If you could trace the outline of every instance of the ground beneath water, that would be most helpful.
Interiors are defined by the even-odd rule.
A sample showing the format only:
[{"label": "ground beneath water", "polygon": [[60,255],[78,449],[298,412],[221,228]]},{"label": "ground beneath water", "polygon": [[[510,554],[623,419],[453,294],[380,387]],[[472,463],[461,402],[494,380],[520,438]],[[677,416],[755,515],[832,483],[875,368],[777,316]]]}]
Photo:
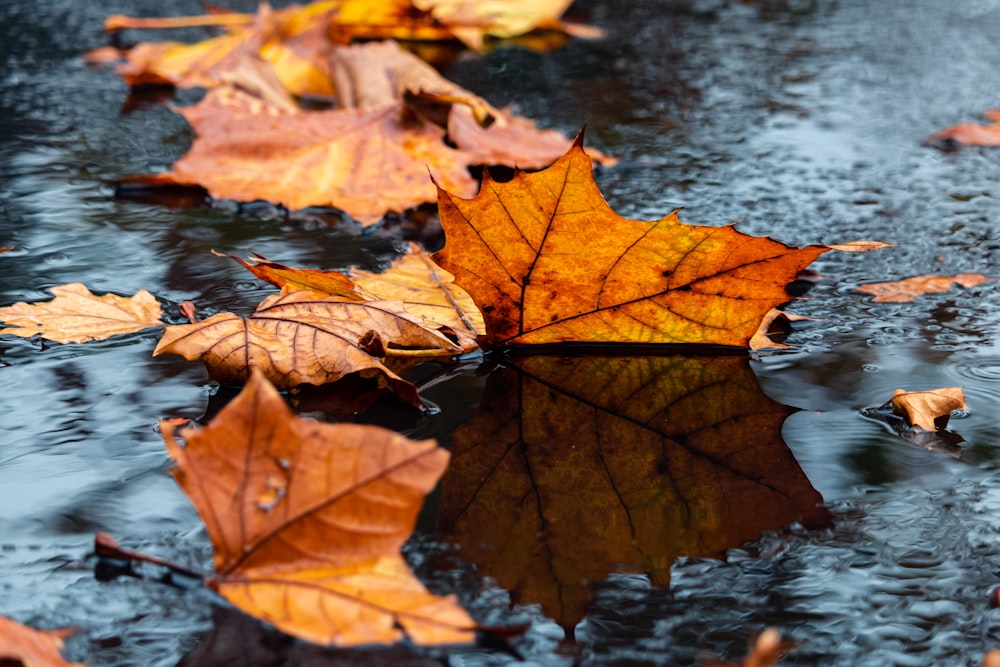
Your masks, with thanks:
[{"label": "ground beneath water", "polygon": [[[66,656],[95,665],[286,664],[322,659],[339,664],[695,664],[701,654],[739,659],[754,633],[773,625],[799,644],[785,665],[973,665],[1000,640],[1000,612],[989,607],[989,590],[1000,581],[1000,434],[993,420],[1000,398],[1000,282],[921,298],[911,304],[877,304],[853,290],[862,283],[930,273],[996,272],[1000,152],[986,148],[944,153],[920,144],[928,134],[997,106],[997,1],[874,3],[855,0],[578,2],[580,17],[609,30],[609,38],[543,54],[512,48],[455,61],[444,74],[487,98],[571,135],[586,121],[588,144],[624,159],[597,177],[611,205],[624,216],[650,219],[684,205],[683,220],[700,225],[741,221],[741,230],[798,245],[874,238],[897,246],[866,255],[827,253],[813,266],[824,278],[791,311],[818,319],[798,324],[786,352],[759,355],[749,364],[703,359],[628,362],[653,378],[725,373],[781,419],[768,431],[744,430],[768,449],[743,475],[781,493],[726,498],[710,493],[719,470],[659,467],[664,494],[648,504],[609,505],[599,486],[564,489],[554,473],[530,490],[538,506],[574,520],[543,531],[511,506],[503,532],[475,532],[466,478],[483,477],[458,455],[481,435],[484,408],[511,410],[508,420],[529,419],[529,392],[552,368],[510,367],[486,376],[473,363],[450,370],[424,366],[416,375],[437,411],[421,416],[391,411],[364,417],[455,448],[456,457],[406,553],[417,571],[437,591],[457,591],[479,620],[492,623],[530,622],[513,655],[496,649],[328,651],[295,645],[198,594],[142,581],[97,582],[90,551],[94,531],[109,531],[126,544],[207,569],[210,549],[197,515],[174,484],[155,422],[161,417],[200,417],[218,395],[199,364],[151,356],[157,332],[86,345],[56,345],[4,337],[0,353],[0,613],[39,627],[78,626]],[[121,113],[127,90],[112,72],[85,67],[80,55],[105,42],[101,22],[109,14],[159,15],[163,2],[44,0],[0,3],[0,244],[17,248],[0,258],[0,304],[48,299],[48,287],[80,280],[96,292],[130,294],[145,287],[167,303],[193,299],[203,311],[247,311],[270,290],[209,250],[241,255],[248,249],[286,263],[328,268],[384,266],[401,248],[403,223],[365,234],[323,215],[288,217],[270,207],[226,205],[190,210],[113,199],[109,179],[165,167],[182,154],[192,137],[183,120],[161,104]],[[949,427],[966,441],[957,453],[912,445],[859,410],[885,402],[895,388],[923,389],[964,385],[971,413]],[[535,466],[567,464],[569,446],[602,440],[583,418],[553,441],[514,451]],[[631,480],[632,441],[620,445],[588,479]],[[186,0],[169,4],[171,14],[200,13],[199,4]],[[649,390],[640,399],[653,406],[663,397]],[[609,529],[624,509],[626,528]],[[590,466],[596,457],[584,454],[573,465]]]}]

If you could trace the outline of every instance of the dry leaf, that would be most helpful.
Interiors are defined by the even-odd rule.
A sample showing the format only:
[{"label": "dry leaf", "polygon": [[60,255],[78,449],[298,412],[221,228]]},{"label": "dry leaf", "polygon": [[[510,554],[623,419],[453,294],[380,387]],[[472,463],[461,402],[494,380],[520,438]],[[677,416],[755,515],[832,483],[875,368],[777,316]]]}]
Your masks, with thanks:
[{"label": "dry leaf", "polygon": [[656,222],[628,220],[616,214],[606,203],[593,178],[590,159],[582,149],[582,132],[567,154],[549,168],[537,173],[516,172],[511,182],[497,183],[486,174],[478,197],[463,200],[439,185],[439,209],[447,243],[434,259],[455,276],[456,283],[468,291],[485,315],[487,346],[579,342],[692,343],[746,346],[767,311],[790,299],[784,288],[801,270],[830,247],[817,245],[796,249],[770,239],[747,236],[731,227],[692,226],[682,223],[675,212]]},{"label": "dry leaf", "polygon": [[937,132],[928,137],[927,142],[933,144],[946,144],[950,142],[967,145],[995,146],[1000,144],[1000,108],[984,112],[982,116],[994,122],[986,125],[968,122],[959,124]]},{"label": "dry leaf", "polygon": [[439,523],[442,532],[461,545],[462,556],[511,592],[514,603],[539,603],[548,617],[570,629],[584,616],[592,584],[622,569],[646,572],[655,585],[668,586],[672,562],[679,557],[721,557],[726,550],[797,521],[814,528],[827,525],[829,519],[821,499],[781,438],[781,426],[792,410],[763,394],[746,356],[551,356],[517,355],[490,376],[476,417],[452,434],[452,461],[444,478]]},{"label": "dry leaf", "polygon": [[358,373],[365,377],[379,377],[381,383],[412,404],[423,406],[414,387],[358,346],[360,342],[371,330],[379,334],[389,354],[411,356],[449,356],[462,353],[462,349],[438,332],[429,329],[404,311],[401,303],[382,301],[359,302],[320,296],[312,292],[296,291],[271,296],[262,301],[251,318],[243,318],[231,313],[221,313],[197,323],[167,327],[153,354],[175,353],[189,360],[202,359],[213,378],[221,382],[239,383],[248,379],[252,368],[259,368],[271,382],[283,389],[303,384],[320,385],[333,382],[350,373]]},{"label": "dry leaf", "polygon": [[109,294],[99,297],[93,294],[82,283],[73,283],[49,288],[56,297],[51,301],[32,304],[21,302],[0,309],[0,321],[12,326],[0,330],[0,334],[10,334],[23,337],[39,336],[58,343],[78,343],[103,340],[115,335],[133,333],[150,328],[162,326],[160,305],[148,291],[140,290],[132,297],[125,297]]},{"label": "dry leaf", "polygon": [[773,308],[766,313],[757,330],[748,342],[751,350],[769,349],[782,349],[790,347],[784,343],[773,340],[770,336],[787,334],[790,329],[789,324],[796,321],[807,321],[816,319],[785,312],[776,308]]},{"label": "dry leaf", "polygon": [[366,300],[365,296],[359,293],[355,284],[350,278],[339,272],[290,267],[267,259],[255,253],[253,258],[246,260],[230,255],[219,253],[212,250],[214,255],[231,259],[253,273],[258,278],[288,291],[309,291],[323,295],[340,297],[347,300],[360,301]]},{"label": "dry leaf", "polygon": [[951,289],[955,283],[963,287],[973,287],[994,280],[994,278],[978,274],[961,274],[950,276],[932,274],[912,277],[899,281],[867,284],[856,287],[858,292],[874,295],[873,302],[915,302],[914,297],[930,293],[943,293]]},{"label": "dry leaf", "polygon": [[954,387],[923,391],[908,392],[902,389],[896,389],[891,399],[891,405],[894,412],[905,418],[911,426],[918,427],[928,431],[937,431],[945,428],[952,411],[968,407],[961,387]]},{"label": "dry leaf", "polygon": [[27,667],[82,667],[82,663],[69,663],[61,656],[60,651],[63,646],[63,639],[75,631],[69,629],[41,631],[20,624],[4,616],[0,616],[0,664]]},{"label": "dry leaf", "polygon": [[453,596],[439,597],[430,594],[411,572],[398,551],[412,531],[424,497],[436,484],[448,463],[448,454],[431,440],[413,441],[378,426],[346,424],[323,424],[295,417],[259,370],[254,370],[244,390],[203,429],[182,429],[183,446],[175,439],[173,424],[160,422],[168,452],[177,464],[173,474],[203,518],[214,549],[215,576],[207,582],[232,604],[292,635],[315,643],[343,645],[396,642],[405,636],[419,644],[471,642],[474,624]]},{"label": "dry leaf", "polygon": [[373,273],[356,268],[350,269],[350,275],[358,286],[377,299],[402,301],[407,312],[421,318],[431,326],[451,330],[457,336],[459,345],[466,350],[477,348],[476,338],[486,331],[482,315],[469,295],[454,283],[451,274],[436,265],[428,252],[411,243],[406,254],[394,261],[388,269],[381,273]]}]

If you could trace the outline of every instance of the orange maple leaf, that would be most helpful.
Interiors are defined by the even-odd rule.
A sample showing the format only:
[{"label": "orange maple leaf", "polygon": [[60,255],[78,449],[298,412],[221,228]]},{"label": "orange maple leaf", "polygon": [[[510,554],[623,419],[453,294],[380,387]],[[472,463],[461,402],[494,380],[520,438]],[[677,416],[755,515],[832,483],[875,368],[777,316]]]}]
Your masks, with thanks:
[{"label": "orange maple leaf", "polygon": [[61,656],[60,651],[63,646],[63,639],[75,631],[68,629],[40,631],[18,623],[4,616],[0,616],[0,664],[27,667],[82,667],[82,663],[69,663]]},{"label": "orange maple leaf", "polygon": [[955,283],[963,287],[973,287],[996,279],[979,274],[961,274],[950,276],[931,274],[912,277],[899,281],[865,284],[857,287],[858,292],[874,295],[873,302],[914,302],[916,296],[932,293],[942,293],[951,289]]},{"label": "orange maple leaf", "polygon": [[793,248],[771,239],[748,236],[731,227],[686,226],[675,212],[655,222],[627,220],[608,207],[593,178],[591,160],[582,148],[582,132],[567,153],[548,169],[535,173],[517,172],[511,182],[497,183],[485,175],[479,195],[467,201],[438,186],[440,215],[447,241],[434,259],[455,276],[455,282],[469,292],[486,317],[485,346],[579,342],[698,343],[746,346],[768,310],[791,299],[784,288],[807,264],[831,248],[868,249],[873,244]]},{"label": "orange maple leaf", "polygon": [[213,378],[222,382],[239,383],[247,380],[253,368],[261,369],[272,382],[283,389],[303,384],[323,385],[352,373],[379,378],[380,385],[387,386],[402,398],[419,407],[423,406],[413,386],[394,373],[378,358],[390,355],[412,357],[453,356],[463,350],[439,332],[429,329],[418,319],[406,313],[401,303],[384,301],[346,301],[338,297],[325,297],[309,291],[287,291],[264,299],[251,317],[244,318],[232,313],[221,313],[196,323],[167,327],[152,355],[177,354],[189,360],[201,359]]},{"label": "orange maple leaf", "polygon": [[157,300],[148,291],[140,290],[132,297],[123,297],[111,294],[98,297],[92,293],[80,282],[48,288],[56,297],[50,301],[38,303],[21,302],[0,309],[0,321],[12,326],[0,330],[0,334],[9,334],[24,337],[39,335],[48,340],[60,343],[77,343],[104,340],[115,335],[138,332],[145,329],[163,326],[161,308]]},{"label": "orange maple leaf", "polygon": [[255,369],[242,392],[203,429],[183,429],[184,446],[176,441],[172,423],[160,422],[167,449],[177,466],[172,472],[203,518],[214,549],[215,576],[206,583],[234,605],[292,635],[315,643],[345,645],[394,642],[405,636],[420,644],[470,642],[475,625],[453,596],[439,597],[429,593],[410,571],[398,550],[413,530],[424,496],[434,487],[446,467],[449,455],[432,440],[414,441],[377,426],[346,424],[323,424],[295,417],[260,371]]},{"label": "orange maple leaf", "polygon": [[905,418],[910,425],[931,432],[946,428],[951,413],[955,410],[968,408],[961,386],[924,391],[906,391],[902,389],[896,389],[890,401],[893,412]]}]

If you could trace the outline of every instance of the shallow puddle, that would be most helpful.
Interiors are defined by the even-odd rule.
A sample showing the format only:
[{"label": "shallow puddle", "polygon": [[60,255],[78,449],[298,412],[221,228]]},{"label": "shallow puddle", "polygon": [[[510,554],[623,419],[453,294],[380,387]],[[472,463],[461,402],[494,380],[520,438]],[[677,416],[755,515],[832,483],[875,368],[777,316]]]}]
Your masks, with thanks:
[{"label": "shallow puddle", "polygon": [[[1000,645],[1000,613],[989,606],[989,592],[1000,580],[1000,432],[994,419],[1000,396],[999,282],[920,297],[914,304],[873,303],[856,285],[929,273],[996,275],[999,152],[974,148],[946,154],[920,144],[930,133],[995,107],[996,0],[893,3],[822,0],[603,2],[578,2],[576,17],[608,28],[610,37],[541,54],[510,47],[449,64],[444,74],[488,99],[571,135],[587,121],[587,143],[624,160],[597,177],[611,206],[627,217],[654,219],[682,205],[686,223],[720,225],[742,219],[740,229],[797,245],[877,238],[897,246],[869,254],[827,252],[813,266],[822,279],[788,310],[816,319],[797,323],[785,349],[744,356],[518,358],[487,372],[477,359],[453,368],[425,365],[412,375],[435,410],[424,415],[392,407],[359,417],[442,442],[455,456],[439,490],[430,497],[406,556],[434,591],[456,591],[477,619],[488,625],[529,624],[512,649],[328,651],[295,643],[235,613],[214,609],[209,596],[148,581],[97,582],[90,553],[93,533],[106,530],[128,545],[207,570],[209,544],[194,510],[173,482],[156,423],[161,417],[200,417],[225,395],[196,363],[150,357],[157,331],[84,346],[3,338],[0,351],[0,613],[40,627],[78,626],[66,656],[95,665],[274,664],[322,659],[346,664],[653,664],[692,665],[706,655],[739,660],[753,635],[772,625],[798,644],[780,665],[977,665],[985,649]],[[165,5],[147,0],[0,4],[0,245],[16,249],[0,257],[0,305],[47,299],[49,286],[81,281],[96,292],[152,291],[180,322],[176,304],[192,299],[202,312],[248,312],[270,289],[210,250],[243,256],[249,249],[284,263],[323,268],[382,267],[403,248],[403,232],[440,245],[440,236],[400,220],[365,234],[325,213],[289,217],[269,206],[217,205],[189,210],[114,198],[110,178],[165,168],[185,151],[192,135],[180,117],[155,103],[122,114],[127,89],[111,71],[85,67],[80,54],[105,42],[102,21],[109,14],[158,15]],[[963,385],[971,410],[948,425],[961,445],[906,441],[861,410],[883,404],[897,387],[921,389]],[[171,3],[171,14],[200,13],[198,2]],[[701,391],[722,377],[726,392]]]}]

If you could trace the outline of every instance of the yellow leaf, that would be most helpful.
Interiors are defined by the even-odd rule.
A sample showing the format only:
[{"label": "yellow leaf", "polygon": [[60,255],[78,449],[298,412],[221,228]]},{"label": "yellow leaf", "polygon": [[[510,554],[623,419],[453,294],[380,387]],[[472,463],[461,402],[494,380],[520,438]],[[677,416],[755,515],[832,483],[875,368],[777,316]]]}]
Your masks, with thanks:
[{"label": "yellow leaf", "polygon": [[103,340],[115,335],[138,332],[145,329],[162,326],[160,305],[148,291],[140,290],[132,297],[125,297],[109,294],[99,297],[90,292],[83,284],[73,283],[49,288],[55,297],[52,301],[32,304],[21,302],[0,309],[0,321],[12,326],[0,330],[0,334],[9,334],[25,337],[37,335],[57,343],[76,343]]}]

